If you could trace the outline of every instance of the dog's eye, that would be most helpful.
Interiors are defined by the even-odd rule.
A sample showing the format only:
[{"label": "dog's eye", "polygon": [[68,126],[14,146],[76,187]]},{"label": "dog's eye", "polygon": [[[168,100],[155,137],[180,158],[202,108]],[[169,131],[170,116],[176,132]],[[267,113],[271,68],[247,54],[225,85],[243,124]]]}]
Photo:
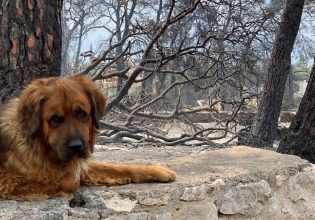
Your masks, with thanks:
[{"label": "dog's eye", "polygon": [[80,108],[79,108],[77,109],[76,110],[76,114],[79,118],[83,119],[86,118],[87,114],[85,111]]},{"label": "dog's eye", "polygon": [[64,121],[64,117],[58,116],[59,115],[53,115],[50,119],[50,123],[51,121],[52,125],[56,126],[60,124]]}]

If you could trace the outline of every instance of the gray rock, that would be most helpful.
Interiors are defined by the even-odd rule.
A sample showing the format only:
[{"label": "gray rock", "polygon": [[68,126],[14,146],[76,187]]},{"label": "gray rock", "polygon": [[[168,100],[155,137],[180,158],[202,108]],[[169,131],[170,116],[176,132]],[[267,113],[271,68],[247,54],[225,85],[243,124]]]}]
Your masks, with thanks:
[{"label": "gray rock", "polygon": [[217,179],[210,184],[209,185],[210,188],[213,189],[219,189],[225,186],[225,181],[222,179]]},{"label": "gray rock", "polygon": [[149,206],[154,206],[167,205],[169,202],[171,198],[169,194],[164,194],[164,195],[157,197],[150,197],[150,196],[139,199],[139,204]]},{"label": "gray rock", "polygon": [[178,212],[173,213],[173,217],[170,219],[175,220],[218,220],[218,212],[216,207],[213,203],[205,202],[203,204],[197,203],[199,204],[194,204],[186,203],[186,205]]},{"label": "gray rock", "polygon": [[197,186],[186,188],[185,188],[184,192],[181,197],[180,200],[187,201],[200,201],[204,199],[205,199],[208,188],[206,184],[202,184],[201,186]]},{"label": "gray rock", "polygon": [[276,186],[279,187],[288,179],[288,176],[286,175],[280,174],[275,176],[276,182]]},{"label": "gray rock", "polygon": [[109,199],[104,201],[106,208],[117,212],[130,212],[135,208],[137,201],[133,200],[128,199],[130,198],[122,198],[117,195]]},{"label": "gray rock", "polygon": [[144,212],[140,212],[142,213],[134,213],[126,215],[115,215],[108,218],[103,219],[105,220],[147,220],[148,218],[148,214]]},{"label": "gray rock", "polygon": [[171,220],[172,218],[172,217],[171,213],[163,213],[161,214],[156,214],[156,217],[155,215],[156,220]]},{"label": "gray rock", "polygon": [[221,199],[221,204],[219,208],[219,212],[223,214],[229,214],[227,215],[236,214],[247,214],[253,212],[257,212],[263,208],[264,204],[266,204],[270,197],[272,192],[271,188],[269,184],[266,180],[262,180],[259,182],[253,183],[239,184],[236,186],[231,188],[225,193]]},{"label": "gray rock", "polygon": [[87,208],[75,208],[73,209],[69,209],[69,214],[68,212],[69,218],[67,219],[72,220],[84,219],[91,220],[96,220],[100,219],[100,216],[97,210],[91,210]]}]

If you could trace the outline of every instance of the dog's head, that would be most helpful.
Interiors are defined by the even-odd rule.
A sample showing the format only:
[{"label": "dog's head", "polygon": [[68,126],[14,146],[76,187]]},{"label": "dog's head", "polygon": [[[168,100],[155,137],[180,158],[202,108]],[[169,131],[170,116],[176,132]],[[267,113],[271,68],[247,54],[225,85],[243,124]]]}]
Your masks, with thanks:
[{"label": "dog's head", "polygon": [[93,151],[95,134],[99,126],[98,122],[104,110],[105,104],[105,99],[103,95],[97,88],[93,82],[84,76],[76,76],[67,78],[47,78],[35,80],[27,87],[21,93],[18,109],[22,126],[26,136],[31,140],[36,140],[40,142],[49,157],[53,157],[63,162],[67,162],[77,158],[87,158]]}]

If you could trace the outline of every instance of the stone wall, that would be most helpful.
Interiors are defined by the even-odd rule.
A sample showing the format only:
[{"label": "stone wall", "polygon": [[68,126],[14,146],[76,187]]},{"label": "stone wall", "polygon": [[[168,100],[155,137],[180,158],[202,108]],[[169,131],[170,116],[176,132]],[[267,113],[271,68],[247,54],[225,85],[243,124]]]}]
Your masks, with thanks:
[{"label": "stone wall", "polygon": [[[19,201],[0,201],[0,219],[25,219],[29,220],[36,219],[97,219],[120,220],[188,220],[241,219],[315,219],[315,167],[306,161],[294,156],[280,154],[270,151],[244,147],[234,147],[229,149],[201,152],[191,152],[186,155],[164,151],[156,156],[142,157],[141,152],[146,152],[145,149],[104,150],[97,153],[95,158],[105,160],[106,155],[111,157],[110,161],[128,161],[132,163],[154,163],[158,161],[162,164],[170,167],[176,171],[178,175],[176,182],[165,184],[156,183],[152,184],[134,184],[116,187],[82,187],[76,194],[69,198],[58,198],[42,201],[31,202]],[[134,156],[134,159],[125,158]]]}]

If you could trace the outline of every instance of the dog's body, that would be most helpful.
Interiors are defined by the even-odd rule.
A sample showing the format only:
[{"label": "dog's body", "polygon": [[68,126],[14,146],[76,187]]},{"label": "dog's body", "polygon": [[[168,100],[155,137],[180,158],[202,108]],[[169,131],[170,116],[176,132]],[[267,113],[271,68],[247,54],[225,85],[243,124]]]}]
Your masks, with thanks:
[{"label": "dog's body", "polygon": [[19,99],[14,99],[0,108],[0,198],[9,199],[43,199],[71,193],[77,190],[80,185],[118,185],[130,183],[149,182],[155,181],[162,182],[168,182],[175,179],[175,173],[169,169],[158,166],[142,166],[118,165],[90,162],[88,159],[93,152],[95,136],[98,126],[98,121],[104,109],[105,99],[93,82],[82,75],[68,78],[48,78],[36,80],[23,90]]}]

